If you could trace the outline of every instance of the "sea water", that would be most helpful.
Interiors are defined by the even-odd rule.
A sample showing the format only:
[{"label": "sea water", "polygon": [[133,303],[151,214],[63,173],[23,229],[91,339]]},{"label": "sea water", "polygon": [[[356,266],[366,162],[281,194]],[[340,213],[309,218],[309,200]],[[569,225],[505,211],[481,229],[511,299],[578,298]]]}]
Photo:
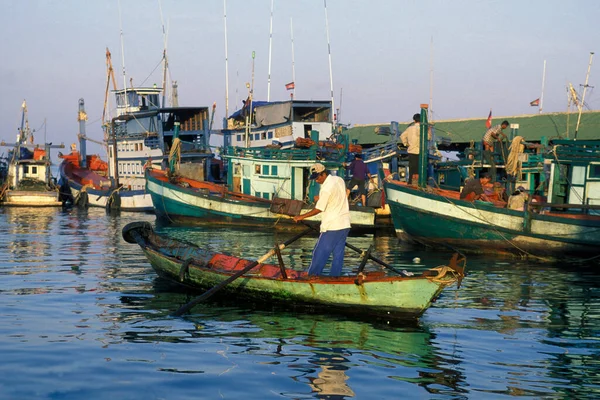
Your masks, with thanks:
[{"label": "sea water", "polygon": [[[0,399],[300,399],[319,398],[402,399],[587,398],[600,398],[600,273],[596,259],[584,264],[542,264],[489,257],[468,257],[467,274],[460,288],[449,287],[418,321],[400,324],[366,318],[357,319],[335,314],[305,313],[279,305],[256,305],[234,299],[206,301],[181,318],[171,313],[198,294],[158,278],[138,246],[126,243],[121,236],[122,227],[132,221],[149,221],[158,232],[235,255],[257,259],[276,243],[286,241],[292,234],[268,231],[211,227],[182,228],[157,223],[153,215],[133,213],[109,215],[102,209],[77,210],[0,208]],[[373,243],[375,256],[401,269],[419,270],[445,263],[451,254],[402,246],[391,233],[349,237],[349,242],[363,250]],[[285,263],[299,269],[307,267],[315,238],[306,236],[283,250]]]}]

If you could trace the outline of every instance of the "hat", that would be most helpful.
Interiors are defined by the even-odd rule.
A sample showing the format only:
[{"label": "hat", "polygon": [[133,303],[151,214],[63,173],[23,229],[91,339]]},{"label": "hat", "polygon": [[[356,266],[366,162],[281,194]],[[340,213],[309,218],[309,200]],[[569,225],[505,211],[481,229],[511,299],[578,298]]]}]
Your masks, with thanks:
[{"label": "hat", "polygon": [[518,186],[516,190],[521,192],[525,192],[526,191],[525,187],[521,186]]},{"label": "hat", "polygon": [[310,168],[311,175],[309,177],[310,180],[312,180],[316,179],[319,174],[325,171],[325,168],[323,164],[319,163],[314,163]]}]

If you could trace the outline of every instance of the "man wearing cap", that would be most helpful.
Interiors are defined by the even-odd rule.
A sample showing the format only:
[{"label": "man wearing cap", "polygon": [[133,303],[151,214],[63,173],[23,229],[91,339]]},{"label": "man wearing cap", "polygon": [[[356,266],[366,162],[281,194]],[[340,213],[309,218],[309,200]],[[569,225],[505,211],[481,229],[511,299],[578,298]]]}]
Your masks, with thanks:
[{"label": "man wearing cap", "polygon": [[293,218],[295,223],[321,213],[320,235],[314,248],[311,263],[308,271],[308,275],[320,275],[329,258],[333,253],[330,276],[340,276],[343,267],[345,242],[350,230],[350,218],[349,207],[344,180],[337,176],[329,175],[322,163],[312,164],[310,179],[315,181],[321,185],[318,200],[313,210]]}]

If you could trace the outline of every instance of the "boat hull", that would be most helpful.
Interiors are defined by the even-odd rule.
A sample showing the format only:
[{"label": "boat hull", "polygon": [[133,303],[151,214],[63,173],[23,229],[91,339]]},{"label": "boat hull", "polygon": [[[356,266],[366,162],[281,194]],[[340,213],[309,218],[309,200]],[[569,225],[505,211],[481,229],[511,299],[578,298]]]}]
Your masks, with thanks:
[{"label": "boat hull", "polygon": [[[209,183],[186,181],[200,187],[183,187],[169,182],[164,171],[148,170],[146,174],[146,191],[150,193],[156,214],[172,222],[189,224],[211,222],[222,224],[243,225],[257,225],[284,228],[295,228],[303,226],[293,223],[292,216],[273,212],[271,210],[271,201],[235,193],[228,194],[224,186]],[[375,212],[371,209],[351,210],[351,222],[353,228],[372,229],[375,225]],[[320,215],[307,219],[308,222],[316,223],[320,222]]]},{"label": "boat hull", "polygon": [[517,254],[523,256],[550,257],[554,258],[592,256],[600,254],[600,218],[592,216],[588,218],[577,218],[548,214],[539,214],[497,207],[490,203],[465,201],[414,188],[400,182],[391,181],[385,184],[386,199],[390,207],[395,230],[399,237],[406,235],[417,241],[428,245],[458,248],[465,251],[481,253],[490,251]]},{"label": "boat hull", "polygon": [[53,191],[44,192],[34,191],[9,190],[5,192],[4,199],[2,203],[3,206],[24,207],[59,207],[63,205],[63,203],[59,198],[59,191]]}]

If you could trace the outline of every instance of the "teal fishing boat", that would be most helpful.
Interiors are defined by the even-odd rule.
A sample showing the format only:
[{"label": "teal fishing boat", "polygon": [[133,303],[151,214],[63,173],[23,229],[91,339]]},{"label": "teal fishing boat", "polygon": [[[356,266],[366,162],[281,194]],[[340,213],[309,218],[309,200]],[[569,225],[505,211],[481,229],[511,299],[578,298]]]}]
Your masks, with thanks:
[{"label": "teal fishing boat", "polygon": [[[538,175],[542,173],[544,185],[539,196],[528,196],[521,209],[510,209],[504,201],[485,202],[461,200],[459,191],[426,186],[424,160],[421,158],[421,172],[418,186],[413,186],[390,178],[384,184],[387,202],[390,206],[393,223],[397,234],[437,248],[454,247],[465,251],[483,253],[490,252],[514,254],[525,257],[548,258],[587,258],[600,257],[600,141],[554,140],[543,154],[544,162],[540,163]],[[421,133],[421,141],[426,143],[426,123],[423,123]],[[525,192],[535,193],[534,188],[526,187]],[[426,121],[426,113],[424,108],[420,117]]]},{"label": "teal fishing boat", "polygon": [[419,317],[445,287],[461,279],[464,269],[465,260],[458,261],[458,253],[454,256],[449,265],[426,271],[422,274],[391,276],[382,271],[369,272],[364,269],[367,258],[375,259],[367,251],[356,272],[350,275],[336,277],[322,276],[308,276],[306,272],[285,268],[281,260],[279,265],[264,263],[269,257],[280,253],[283,248],[299,237],[294,238],[272,250],[256,261],[248,260],[231,255],[223,254],[156,234],[148,222],[133,222],[123,228],[123,237],[129,243],[138,243],[153,267],[158,274],[185,285],[203,289],[222,288],[231,295],[267,301],[291,302],[322,306],[352,313],[363,313],[391,318]]}]

